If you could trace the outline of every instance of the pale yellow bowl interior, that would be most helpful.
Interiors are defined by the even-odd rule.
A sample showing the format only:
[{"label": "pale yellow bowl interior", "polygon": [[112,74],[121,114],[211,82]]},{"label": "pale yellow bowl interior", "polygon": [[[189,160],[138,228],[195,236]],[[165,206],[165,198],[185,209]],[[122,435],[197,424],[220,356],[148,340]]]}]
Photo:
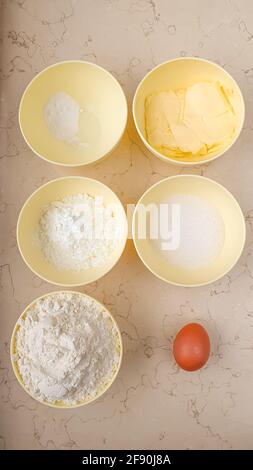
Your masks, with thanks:
[{"label": "pale yellow bowl interior", "polygon": [[[143,262],[151,272],[160,278],[170,283],[185,286],[194,286],[208,284],[218,279],[224,275],[235,265],[241,254],[245,241],[245,221],[241,210],[237,202],[232,195],[222,186],[212,180],[203,177],[192,175],[184,175],[166,178],[150,188],[146,192],[141,198],[137,204],[133,219],[133,236],[135,245],[138,253]],[[138,224],[142,224],[142,218],[138,216],[140,204],[146,205],[153,203],[159,203],[167,199],[171,196],[179,193],[194,195],[202,198],[219,211],[223,219],[225,231],[225,239],[223,247],[219,255],[208,265],[199,269],[189,270],[170,264],[168,260],[155,246],[149,239],[138,239]]]},{"label": "pale yellow bowl interior", "polygon": [[[111,151],[119,141],[125,129],[127,117],[127,106],[126,99],[121,87],[115,78],[108,72],[95,64],[79,61],[70,61],[56,64],[45,69],[32,80],[25,91],[20,104],[19,118],[21,131],[26,141],[33,151],[43,158],[54,163],[73,166],[91,163],[103,157]],[[56,139],[48,129],[43,116],[44,107],[52,96],[58,92],[65,92],[78,102],[80,107],[89,110],[84,122],[80,121],[80,138],[90,145],[86,148],[79,148]]]},{"label": "pale yellow bowl interior", "polygon": [[[24,205],[20,213],[17,228],[17,237],[19,249],[24,260],[33,272],[45,280],[54,284],[65,286],[72,286],[83,285],[95,281],[107,273],[116,263],[120,257],[124,249],[127,237],[127,224],[125,211],[121,203],[118,198],[112,190],[99,181],[83,177],[64,177],[50,182],[41,187],[31,195]],[[102,266],[79,271],[69,270],[59,270],[47,261],[42,252],[36,239],[36,235],[40,218],[44,209],[50,202],[62,199],[67,196],[80,194],[87,193],[92,196],[101,196],[105,205],[113,204],[114,215],[117,219],[120,230],[120,234],[116,248],[112,253],[106,264]]]},{"label": "pale yellow bowl interior", "polygon": [[[183,58],[170,61],[160,65],[147,74],[137,88],[133,103],[133,114],[137,130],[145,145],[157,156],[165,160],[185,164],[206,162],[213,159],[222,154],[235,142],[243,126],[245,110],[243,98],[240,90],[234,79],[222,68],[211,62],[202,59],[188,58]],[[172,156],[168,157],[150,146],[146,139],[145,124],[145,100],[151,94],[172,89],[186,88],[200,81],[219,81],[227,88],[234,91],[233,101],[232,102],[236,116],[236,131],[232,140],[224,148],[203,157],[191,157],[177,158]]]},{"label": "pale yellow bowl interior", "polygon": [[[17,332],[20,327],[20,321],[25,318],[30,308],[40,300],[44,298],[53,294],[58,294],[66,291],[60,291],[56,292],[51,292],[40,297],[31,302],[25,309],[20,316],[15,325],[12,334],[10,345],[10,349],[11,361],[14,373],[19,383],[28,395],[29,395],[34,399],[50,407],[66,409],[71,408],[75,408],[86,405],[98,399],[101,395],[105,393],[115,380],[120,369],[122,360],[123,352],[123,347],[121,334],[118,326],[115,320],[109,311],[99,302],[92,297],[93,302],[94,300],[102,306],[107,312],[110,318],[118,332],[119,344],[119,353],[120,355],[118,367],[114,375],[110,381],[104,384],[103,388],[99,390],[96,396],[74,405],[67,405],[61,401],[56,401],[52,403],[40,400],[32,395],[26,387],[24,383],[21,375],[18,368],[17,363],[14,359],[16,356],[16,336]],[[91,298],[91,297],[85,294],[79,292],[76,294],[81,295]],[[75,293],[75,291],[68,291],[68,293]]]}]

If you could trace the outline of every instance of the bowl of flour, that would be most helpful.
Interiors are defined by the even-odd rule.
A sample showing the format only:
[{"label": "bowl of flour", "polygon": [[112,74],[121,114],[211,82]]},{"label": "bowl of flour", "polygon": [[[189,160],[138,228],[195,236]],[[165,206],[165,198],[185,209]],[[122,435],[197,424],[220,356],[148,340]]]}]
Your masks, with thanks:
[{"label": "bowl of flour", "polygon": [[122,89],[115,77],[106,70],[96,64],[78,60],[72,60],[57,63],[48,67],[34,77],[25,90],[21,99],[19,110],[19,121],[21,132],[28,146],[40,157],[49,162],[71,167],[91,164],[103,158],[111,152],[119,142],[125,130],[127,119],[127,105],[126,98]]},{"label": "bowl of flour", "polygon": [[87,295],[72,291],[60,291],[47,294],[33,301],[20,316],[14,328],[11,341],[11,359],[14,372],[20,384],[31,397],[49,406],[60,408],[68,408],[81,406],[92,402],[102,395],[113,383],[118,373],[122,358],[122,343],[120,331],[110,312],[99,302]]},{"label": "bowl of flour", "polygon": [[127,237],[127,221],[125,211],[119,199],[111,189],[99,181],[84,177],[64,177],[49,182],[39,188],[28,198],[20,212],[17,227],[17,239],[20,252],[24,260],[31,270],[46,281],[62,286],[80,286],[96,281],[112,269],[119,259],[124,249]]}]

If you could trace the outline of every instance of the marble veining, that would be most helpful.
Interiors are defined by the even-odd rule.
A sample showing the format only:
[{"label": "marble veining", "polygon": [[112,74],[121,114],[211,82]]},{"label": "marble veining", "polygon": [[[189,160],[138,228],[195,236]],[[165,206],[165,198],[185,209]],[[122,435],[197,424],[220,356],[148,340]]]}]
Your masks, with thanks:
[{"label": "marble veining", "polygon": [[[18,0],[0,0],[0,7],[0,208],[1,232],[0,253],[1,321],[0,334],[0,404],[1,408],[0,449],[92,449],[130,448],[223,449],[252,448],[253,416],[252,388],[253,384],[253,199],[252,171],[253,119],[253,31],[252,4],[251,0],[176,0]],[[122,368],[116,382],[102,398],[89,406],[72,410],[58,411],[39,404],[24,393],[13,375],[9,357],[10,336],[15,322],[24,307],[33,299],[56,288],[39,279],[25,266],[18,252],[15,235],[17,217],[23,203],[30,193],[48,180],[65,175],[82,175],[94,177],[110,186],[125,203],[135,203],[147,187],[164,177],[181,173],[199,174],[210,177],[226,186],[240,202],[247,222],[247,243],[239,263],[227,276],[210,286],[190,289],[170,286],[154,277],[140,261],[130,240],[120,261],[110,273],[99,281],[79,290],[90,294],[107,306],[118,321],[122,332],[125,352]],[[124,87],[130,107],[135,88],[145,73],[159,63],[178,56],[197,56],[207,58],[225,67],[240,84],[246,103],[246,122],[238,142],[225,156],[209,164],[191,168],[171,166],[155,158],[143,146],[136,133],[130,112],[127,129],[120,145],[108,158],[94,166],[77,169],[64,169],[47,163],[34,156],[22,139],[18,126],[18,106],[24,88],[35,74],[46,66],[65,59],[82,59],[97,63],[111,71]],[[179,370],[172,359],[171,346],[174,334],[185,322],[197,320],[211,332],[212,353],[208,366],[196,373],[187,373]]]}]

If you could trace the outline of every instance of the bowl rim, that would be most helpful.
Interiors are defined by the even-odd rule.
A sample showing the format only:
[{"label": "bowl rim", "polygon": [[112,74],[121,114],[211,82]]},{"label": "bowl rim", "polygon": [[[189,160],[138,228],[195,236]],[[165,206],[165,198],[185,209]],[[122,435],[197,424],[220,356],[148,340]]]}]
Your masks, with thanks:
[{"label": "bowl rim", "polygon": [[[103,67],[95,63],[79,59],[70,59],[56,62],[44,68],[38,73],[29,81],[22,94],[19,105],[18,114],[18,120],[20,131],[24,140],[32,152],[40,158],[45,161],[52,164],[72,168],[95,164],[100,161],[107,157],[117,146],[121,140],[125,132],[127,124],[128,116],[128,106],[126,96],[122,86],[117,79],[113,74]],[[68,63],[79,63],[93,67],[101,70],[111,77],[119,89],[123,98],[125,111],[125,121],[121,132],[117,140],[113,146],[105,153],[95,160],[81,163],[64,163],[51,160],[44,156],[34,149],[27,139],[24,133],[21,122],[21,111],[24,99],[27,92],[30,87],[35,80],[41,75],[49,69]]]},{"label": "bowl rim", "polygon": [[[123,344],[121,332],[117,322],[111,313],[106,306],[96,299],[85,293],[72,290],[61,290],[57,291],[53,291],[42,295],[30,302],[21,313],[16,321],[14,326],[12,332],[10,343],[10,358],[14,374],[17,380],[26,393],[32,398],[38,402],[46,406],[57,409],[69,409],[78,408],[90,404],[98,399],[107,392],[116,379],[120,370],[122,364],[123,354]],[[63,293],[78,294],[94,301],[105,310],[108,314],[117,330],[119,338],[120,350],[120,356],[118,366],[113,376],[112,380],[108,382],[106,386],[99,394],[92,398],[84,402],[80,402],[76,404],[70,405],[58,405],[41,400],[30,393],[30,392],[26,387],[22,379],[21,380],[21,375],[15,361],[14,361],[13,357],[15,353],[15,349],[16,334],[19,327],[18,322],[26,316],[28,310],[38,301],[51,295],[61,294]]]},{"label": "bowl rim", "polygon": [[[173,59],[167,60],[157,65],[153,68],[142,78],[137,87],[135,91],[132,103],[132,112],[133,118],[137,132],[142,141],[148,150],[161,160],[175,165],[186,166],[193,166],[205,164],[210,162],[220,157],[226,153],[235,143],[239,137],[243,128],[244,123],[245,119],[245,103],[242,92],[237,82],[228,71],[221,66],[210,60],[199,57],[188,56],[186,57],[178,57]],[[148,76],[152,74],[156,70],[163,66],[173,62],[182,61],[189,61],[191,60],[208,63],[212,65],[224,73],[233,81],[236,88],[240,97],[242,105],[242,119],[241,124],[238,129],[230,143],[226,148],[217,153],[217,155],[197,161],[186,161],[179,159],[174,159],[168,156],[168,157],[164,155],[154,148],[153,148],[142,134],[139,128],[135,112],[135,107],[138,93],[142,85]]]},{"label": "bowl rim", "polygon": [[[55,285],[61,287],[69,287],[67,288],[81,287],[92,283],[100,279],[109,273],[116,265],[120,259],[125,249],[127,241],[128,235],[128,223],[125,209],[122,203],[116,193],[108,186],[99,180],[92,178],[84,176],[63,176],[65,177],[56,178],[45,183],[35,190],[30,195],[25,201],[22,206],[18,218],[16,228],[16,236],[18,249],[21,256],[26,265],[34,274],[47,283]],[[50,280],[42,275],[37,271],[31,267],[23,253],[21,246],[19,232],[20,223],[22,218],[23,213],[27,205],[30,201],[39,191],[43,189],[47,186],[61,180],[69,180],[72,179],[77,179],[87,181],[95,182],[106,188],[106,190],[111,191],[116,198],[117,202],[122,210],[122,213],[124,213],[124,242],[121,250],[114,264],[102,275],[98,277],[95,277],[89,281],[85,282],[77,283],[62,283]]]},{"label": "bowl rim", "polygon": [[[161,280],[168,284],[180,287],[188,288],[201,287],[212,284],[216,282],[220,279],[228,274],[235,266],[239,260],[241,256],[245,246],[246,238],[246,225],[244,216],[241,208],[238,202],[231,192],[225,187],[223,185],[212,179],[201,175],[181,174],[167,177],[157,182],[151,186],[145,191],[136,204],[135,209],[133,213],[132,224],[132,236],[135,248],[139,257],[148,270],[154,275]],[[185,177],[189,178],[206,180],[208,184],[210,183],[224,191],[229,196],[233,203],[239,210],[240,215],[241,219],[241,226],[243,239],[241,248],[238,252],[237,256],[234,261],[230,266],[230,267],[214,278],[214,279],[203,282],[191,284],[187,284],[173,281],[170,281],[157,273],[149,266],[140,252],[137,245],[137,238],[135,235],[135,221],[137,212],[139,205],[142,201],[148,192],[152,190],[162,182]]]}]

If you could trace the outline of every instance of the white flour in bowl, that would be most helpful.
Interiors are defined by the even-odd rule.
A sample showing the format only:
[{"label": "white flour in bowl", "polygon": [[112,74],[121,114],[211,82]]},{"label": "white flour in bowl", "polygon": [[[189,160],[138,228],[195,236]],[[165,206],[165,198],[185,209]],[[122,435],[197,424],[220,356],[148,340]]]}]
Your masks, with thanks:
[{"label": "white flour in bowl", "polygon": [[69,95],[64,92],[58,92],[51,97],[44,109],[44,118],[48,128],[52,135],[57,139],[81,148],[89,147],[87,142],[82,142],[79,135],[79,121],[80,113],[83,112],[78,103]]},{"label": "white flour in bowl", "polygon": [[80,194],[68,197],[60,201],[53,202],[46,207],[44,212],[40,218],[38,236],[40,246],[45,257],[58,269],[73,270],[78,271],[104,265],[113,251],[116,247],[119,236],[119,228],[117,220],[113,213],[112,208],[104,206],[102,198],[99,197],[95,198],[87,194]]},{"label": "white flour in bowl", "polygon": [[39,300],[28,310],[25,319],[20,321],[18,330],[16,334],[16,351],[15,360],[25,386],[32,395],[40,400],[52,403],[60,400],[63,404],[72,405],[96,397],[113,378],[118,368],[120,359],[120,342],[119,333],[108,312],[95,300],[77,293],[54,293]]}]

